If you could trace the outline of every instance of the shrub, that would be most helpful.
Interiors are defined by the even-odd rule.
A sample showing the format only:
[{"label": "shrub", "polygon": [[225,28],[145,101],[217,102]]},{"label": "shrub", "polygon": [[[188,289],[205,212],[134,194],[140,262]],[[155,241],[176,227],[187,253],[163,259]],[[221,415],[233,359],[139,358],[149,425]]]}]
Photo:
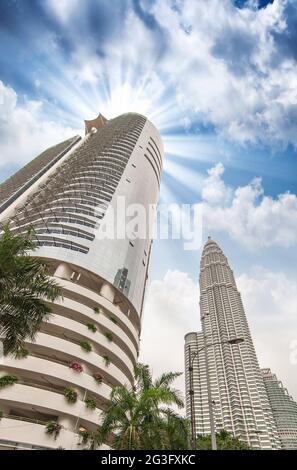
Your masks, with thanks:
[{"label": "shrub", "polygon": [[99,373],[95,373],[94,372],[93,377],[99,385],[100,384],[101,384],[103,380],[103,376]]},{"label": "shrub", "polygon": [[116,318],[112,316],[111,318],[110,316],[110,320],[115,324],[119,323],[118,322]]},{"label": "shrub", "polygon": [[93,310],[95,314],[99,314],[100,312],[100,311],[99,307],[95,306],[94,305]]},{"label": "shrub", "polygon": [[87,325],[88,329],[94,333],[97,331],[97,327],[92,323],[88,323]]},{"label": "shrub", "polygon": [[80,345],[82,349],[83,349],[87,352],[88,352],[92,351],[92,347],[90,343],[86,341],[82,341],[81,343],[80,341]]},{"label": "shrub", "polygon": [[18,378],[14,375],[10,375],[6,374],[8,375],[2,375],[4,376],[0,377],[0,389],[1,389],[7,386],[12,385],[18,381]]},{"label": "shrub", "polygon": [[82,429],[78,431],[80,432],[78,433],[81,438],[81,444],[85,445],[86,444],[88,443],[90,438],[92,434],[91,432],[86,429]]},{"label": "shrub", "polygon": [[22,347],[19,347],[14,354],[14,356],[16,359],[20,359],[25,358],[28,356],[29,352],[26,348]]},{"label": "shrub", "polygon": [[62,425],[54,421],[51,421],[46,424],[46,433],[50,435],[54,435],[54,439],[56,439],[58,436],[62,428]]},{"label": "shrub", "polygon": [[83,368],[81,364],[79,362],[75,361],[71,363],[70,363],[69,367],[77,372],[79,372],[79,373],[83,372]]},{"label": "shrub", "polygon": [[105,355],[103,357],[105,364],[106,367],[108,367],[111,361],[110,360],[109,356]]},{"label": "shrub", "polygon": [[106,337],[108,341],[112,342],[113,340],[113,334],[110,332],[106,332],[105,334],[105,338]]},{"label": "shrub", "polygon": [[85,404],[87,408],[94,410],[97,406],[97,403],[95,399],[91,397],[87,397],[85,400]]},{"label": "shrub", "polygon": [[68,403],[72,404],[76,403],[78,396],[77,392],[72,388],[70,387],[64,389],[64,395]]}]

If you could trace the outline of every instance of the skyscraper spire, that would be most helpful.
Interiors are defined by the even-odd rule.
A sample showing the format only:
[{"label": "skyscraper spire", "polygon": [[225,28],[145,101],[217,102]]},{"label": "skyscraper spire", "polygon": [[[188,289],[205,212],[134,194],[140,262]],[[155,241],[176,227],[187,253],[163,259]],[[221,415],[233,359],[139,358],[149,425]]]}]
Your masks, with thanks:
[{"label": "skyscraper spire", "polygon": [[[269,449],[279,447],[279,441],[270,406],[268,400],[240,294],[237,288],[232,270],[224,253],[215,241],[209,236],[202,253],[200,268],[200,309],[202,328],[202,332],[186,334],[186,365],[189,364],[189,351],[197,351],[205,347],[207,356],[202,353],[197,353],[197,358],[194,362],[194,390],[197,434],[210,434],[209,412],[206,382],[206,358],[208,363],[211,396],[215,425],[217,431],[225,429],[254,448]],[[188,367],[186,367],[186,385],[189,389],[189,378]],[[187,400],[187,412],[189,416],[189,401]]]}]

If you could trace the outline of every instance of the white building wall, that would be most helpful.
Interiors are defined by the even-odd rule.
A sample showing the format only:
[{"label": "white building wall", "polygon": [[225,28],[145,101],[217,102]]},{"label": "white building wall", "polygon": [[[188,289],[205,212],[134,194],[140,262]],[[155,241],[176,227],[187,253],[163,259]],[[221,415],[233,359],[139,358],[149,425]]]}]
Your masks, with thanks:
[{"label": "white building wall", "polygon": [[[0,367],[0,375],[11,374],[18,376],[18,383],[0,390],[0,408],[5,416],[0,422],[0,446],[10,448],[28,448],[32,447],[78,449],[82,447],[78,432],[81,427],[93,432],[99,424],[100,410],[107,405],[112,387],[122,384],[130,387],[133,382],[133,369],[138,357],[142,306],[148,270],[151,240],[147,232],[142,239],[132,240],[125,236],[121,239],[101,240],[98,235],[103,227],[107,207],[94,206],[93,201],[109,203],[111,207],[116,208],[118,196],[124,198],[126,204],[140,204],[148,216],[149,205],[157,203],[162,165],[163,148],[160,136],[154,126],[142,116],[129,114],[108,122],[94,133],[86,136],[48,172],[7,209],[0,215],[0,221],[11,219],[12,230],[23,231],[30,225],[34,226],[39,243],[46,243],[33,253],[49,263],[50,273],[63,290],[63,298],[51,304],[53,314],[49,321],[44,323],[34,343],[28,339],[25,345],[29,352],[28,357],[21,359],[6,357]],[[45,433],[45,423],[52,420],[56,420],[64,426],[56,441]],[[74,404],[69,404],[64,397],[64,390],[67,386],[77,390],[79,400]],[[85,397],[94,397],[97,402],[97,410],[89,410],[84,403]],[[117,281],[118,271],[125,268],[128,275],[123,287]],[[73,362],[79,362],[84,369],[80,374],[68,367]],[[86,340],[93,348],[87,353],[79,344]],[[103,377],[101,385],[94,379],[93,374],[99,374]],[[96,327],[95,333],[87,327],[91,323]],[[82,247],[82,252],[72,249],[77,245]],[[88,238],[77,236],[83,231]],[[104,217],[97,218],[99,209]],[[89,226],[74,221],[85,221]],[[67,216],[69,221],[60,221]]]}]

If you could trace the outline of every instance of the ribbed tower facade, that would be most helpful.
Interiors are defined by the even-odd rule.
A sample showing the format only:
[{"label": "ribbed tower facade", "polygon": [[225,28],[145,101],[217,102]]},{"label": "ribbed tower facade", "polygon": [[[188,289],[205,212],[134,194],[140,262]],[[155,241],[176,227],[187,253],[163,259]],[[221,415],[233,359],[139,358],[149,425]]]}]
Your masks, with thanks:
[{"label": "ribbed tower facade", "polygon": [[[148,220],[158,198],[163,155],[162,141],[158,132],[151,122],[141,115],[129,113],[108,121],[100,114],[96,120],[85,121],[86,135],[82,138],[77,136],[47,150],[0,186],[0,222],[10,220],[10,229],[23,233],[33,226],[38,248],[34,255],[48,262],[50,274],[63,289],[63,298],[51,305],[53,313],[49,321],[44,323],[34,343],[29,340],[25,343],[30,355],[22,359],[5,358],[0,365],[0,375],[11,374],[18,376],[18,383],[0,390],[0,409],[4,413],[0,423],[0,448],[54,448],[77,449],[82,448],[79,432],[85,430],[92,432],[97,428],[102,410],[107,404],[112,388],[119,384],[132,385],[133,369],[138,357],[142,310],[151,246],[150,231],[145,227],[141,236],[131,228],[129,237],[124,230],[124,211],[132,205],[139,204]],[[45,432],[48,421],[55,421],[63,426],[56,440]],[[111,213],[116,215],[118,223],[114,236],[105,236]],[[68,403],[64,393],[67,388],[75,389],[79,399],[73,404]],[[97,405],[94,410],[87,407],[84,400],[94,398]]]},{"label": "ribbed tower facade", "polygon": [[281,443],[281,448],[289,450],[297,450],[297,403],[290,395],[288,391],[274,373],[272,373],[270,369],[266,368],[262,369],[262,373],[268,397],[272,410],[278,433]]},{"label": "ribbed tower facade", "polygon": [[[193,381],[196,434],[210,434],[209,400],[206,377],[206,358],[208,367],[213,415],[216,431],[226,430],[256,449],[278,449],[280,444],[278,436],[250,332],[240,294],[237,289],[233,273],[226,257],[216,242],[209,237],[203,249],[200,268],[200,307],[202,332],[196,333],[189,333],[185,338],[187,415],[190,419],[190,391],[189,358],[197,353],[193,362]],[[241,339],[242,343],[232,344],[228,341]]]}]

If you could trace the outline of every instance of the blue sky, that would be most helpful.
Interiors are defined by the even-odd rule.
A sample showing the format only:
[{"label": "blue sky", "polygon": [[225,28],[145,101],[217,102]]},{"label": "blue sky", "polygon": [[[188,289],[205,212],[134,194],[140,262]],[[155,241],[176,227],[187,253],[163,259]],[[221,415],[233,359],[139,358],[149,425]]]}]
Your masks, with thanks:
[{"label": "blue sky", "polygon": [[[48,146],[83,131],[83,120],[93,118],[100,110],[108,119],[127,111],[137,111],[149,117],[162,134],[166,152],[160,202],[202,203],[204,208],[203,230],[205,238],[209,231],[226,252],[238,280],[262,365],[273,368],[297,397],[296,366],[291,354],[297,337],[297,277],[296,273],[297,209],[297,2],[293,0],[236,0],[113,0],[0,0],[0,182]],[[169,321],[173,324],[172,335],[180,346],[180,359],[165,361],[162,367],[182,368],[182,339],[187,329],[199,329],[197,285],[200,251],[186,252],[178,241],[155,241],[151,263],[150,285],[143,329],[143,356],[159,371],[157,356],[150,355],[149,340],[154,323],[159,325],[160,334],[164,334]],[[171,293],[177,282],[183,287],[176,298]],[[172,356],[170,349],[164,355]]]}]

